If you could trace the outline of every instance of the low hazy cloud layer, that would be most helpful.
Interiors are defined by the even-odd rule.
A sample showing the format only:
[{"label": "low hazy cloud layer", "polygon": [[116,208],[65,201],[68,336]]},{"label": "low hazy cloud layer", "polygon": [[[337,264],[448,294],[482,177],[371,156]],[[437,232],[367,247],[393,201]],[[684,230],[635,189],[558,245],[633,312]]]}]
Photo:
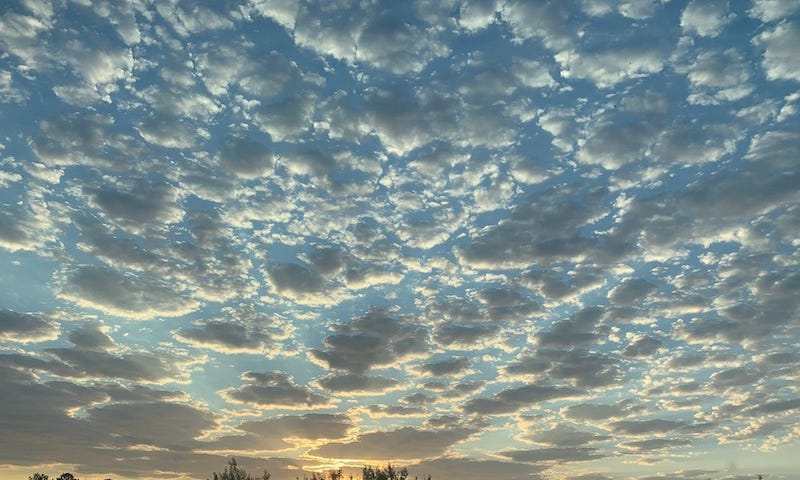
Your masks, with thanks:
[{"label": "low hazy cloud layer", "polygon": [[0,8],[0,306],[0,479],[66,469],[83,478],[208,477],[233,455],[247,468],[282,480],[338,465],[355,472],[366,463],[400,462],[421,478],[594,480],[796,478],[800,430],[800,134],[800,2],[793,0],[512,0],[314,1],[310,0],[148,1],[11,0]]}]

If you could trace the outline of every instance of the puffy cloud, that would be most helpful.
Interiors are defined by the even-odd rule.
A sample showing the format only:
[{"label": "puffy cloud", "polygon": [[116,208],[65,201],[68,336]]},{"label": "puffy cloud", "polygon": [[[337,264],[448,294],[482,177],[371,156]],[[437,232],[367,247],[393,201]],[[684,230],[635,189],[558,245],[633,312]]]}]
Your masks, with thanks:
[{"label": "puffy cloud", "polygon": [[564,424],[559,424],[551,429],[528,433],[521,438],[539,444],[550,445],[554,447],[579,447],[594,442],[606,440],[612,437],[607,435],[603,435],[579,430],[571,426]]},{"label": "puffy cloud", "polygon": [[596,240],[582,235],[579,230],[584,226],[593,223],[601,216],[603,201],[608,192],[603,188],[586,191],[568,187],[547,191],[530,197],[516,206],[509,216],[479,235],[467,246],[455,250],[460,261],[468,265],[485,268],[516,267],[526,267],[532,264],[565,259],[580,259],[596,248]]},{"label": "puffy cloud", "polygon": [[312,358],[332,369],[345,370],[351,373],[363,373],[374,367],[390,365],[401,359],[424,353],[428,350],[427,341],[428,334],[426,329],[409,318],[401,315],[390,309],[374,309],[362,317],[358,317],[346,323],[335,325],[332,333],[324,339],[325,349],[312,349],[310,353]]},{"label": "puffy cloud", "polygon": [[663,346],[663,342],[659,339],[648,336],[642,336],[627,346],[623,352],[623,355],[634,357],[643,357],[652,355],[660,348]]},{"label": "puffy cloud", "polygon": [[245,178],[258,178],[273,166],[273,154],[270,148],[263,143],[246,137],[236,136],[231,135],[226,137],[221,141],[219,154],[219,158],[221,166],[229,169],[236,174]]},{"label": "puffy cloud", "polygon": [[796,22],[785,22],[778,25],[773,29],[764,31],[753,40],[756,45],[764,49],[762,65],[769,80],[800,80],[800,61],[792,54],[800,44],[800,30]]},{"label": "puffy cloud", "polygon": [[562,409],[562,413],[569,419],[580,422],[585,421],[596,421],[627,416],[633,409],[632,405],[628,402],[613,404],[596,404],[582,403],[570,405]]},{"label": "puffy cloud", "polygon": [[68,336],[69,341],[74,344],[76,348],[88,350],[107,350],[115,345],[114,341],[106,334],[104,329],[97,325],[89,324],[85,324],[71,331]]},{"label": "puffy cloud", "polygon": [[452,358],[429,362],[422,364],[418,369],[424,374],[429,374],[435,376],[450,376],[458,374],[469,368],[470,363],[468,358],[464,357],[454,357]]},{"label": "puffy cloud", "polygon": [[547,448],[524,450],[512,450],[499,452],[498,455],[508,458],[516,462],[529,462],[533,463],[546,462],[551,462],[560,463],[593,460],[604,457],[596,448],[586,447],[554,447]]},{"label": "puffy cloud", "polygon": [[115,270],[99,267],[81,266],[64,273],[60,281],[60,296],[80,306],[127,318],[147,320],[157,316],[172,317],[180,317],[197,309],[200,303],[183,296],[167,283],[145,276],[126,275]]},{"label": "puffy cloud", "polygon": [[512,413],[533,404],[563,398],[574,398],[582,395],[583,391],[568,387],[531,384],[507,389],[489,398],[477,398],[469,400],[462,407],[465,413],[472,414],[486,415]]},{"label": "puffy cloud", "polygon": [[641,278],[628,278],[623,280],[620,284],[610,290],[608,297],[611,302],[618,305],[630,305],[645,298],[657,290],[657,286],[645,279]]},{"label": "puffy cloud", "polygon": [[178,205],[180,191],[170,185],[139,181],[129,185],[86,186],[83,192],[88,195],[93,206],[101,210],[111,221],[134,232],[140,232],[149,226],[160,227],[181,221],[185,213]]},{"label": "puffy cloud", "polygon": [[261,450],[281,450],[310,440],[331,439],[343,438],[354,426],[349,416],[338,414],[313,414],[280,416],[258,421],[250,421],[244,422],[237,426],[237,430],[243,431],[245,435],[235,435],[225,436],[205,443],[201,448],[212,451],[221,451],[242,450],[246,451]]},{"label": "puffy cloud", "polygon": [[371,376],[358,373],[344,373],[340,374],[332,374],[322,378],[316,382],[321,388],[328,392],[352,395],[364,395],[380,393],[393,389],[398,386],[399,382],[394,379],[382,376]]},{"label": "puffy cloud", "polygon": [[787,17],[800,9],[800,1],[796,0],[753,0],[751,8],[748,13],[752,16],[758,18],[764,22],[772,22]]},{"label": "puffy cloud", "polygon": [[702,2],[693,0],[686,6],[681,15],[680,24],[684,32],[691,33],[706,37],[714,37],[719,35],[724,26],[729,23],[734,15],[728,13],[728,8],[727,1],[720,0],[711,2],[707,1]]},{"label": "puffy cloud", "polygon": [[353,459],[380,461],[387,458],[407,460],[431,458],[440,456],[456,443],[465,440],[476,433],[475,429],[461,427],[438,430],[422,430],[410,427],[404,427],[396,430],[368,432],[360,435],[354,440],[349,442],[330,442],[309,451],[308,455],[326,458]]},{"label": "puffy cloud", "polygon": [[219,393],[229,402],[251,405],[260,408],[283,409],[310,409],[322,407],[327,407],[331,405],[330,399],[314,392],[308,388],[296,384],[288,374],[276,371],[262,373],[256,372],[247,372],[242,375],[242,380],[247,383],[237,388],[229,388]]},{"label": "puffy cloud", "polygon": [[689,102],[701,104],[714,104],[723,102],[740,100],[752,92],[754,87],[749,83],[750,73],[743,56],[733,48],[721,52],[707,51],[698,54],[689,67],[687,75],[694,91],[689,96]]},{"label": "puffy cloud", "polygon": [[38,342],[56,339],[60,332],[59,325],[38,315],[21,313],[6,309],[0,311],[0,338],[5,342],[16,342],[25,343]]},{"label": "puffy cloud", "polygon": [[537,480],[542,477],[536,474],[541,469],[531,465],[493,460],[479,460],[468,458],[448,457],[424,461],[409,466],[409,471],[415,475],[420,472],[420,478],[426,478],[428,474],[433,478],[446,478],[451,477],[463,480],[480,480],[494,476],[509,480]]},{"label": "puffy cloud", "polygon": [[288,337],[287,325],[278,326],[278,328],[266,328],[258,326],[248,326],[229,321],[209,321],[193,327],[183,327],[174,332],[177,339],[185,343],[201,348],[206,348],[223,353],[267,353],[273,356],[280,351],[280,341]]},{"label": "puffy cloud", "polygon": [[564,50],[555,55],[555,59],[561,66],[561,76],[570,79],[574,78],[590,80],[599,88],[606,89],[614,87],[620,83],[629,80],[648,76],[660,72],[664,67],[666,56],[660,49],[652,46],[651,42],[645,42],[637,44],[628,45],[606,51],[589,53],[575,50]]},{"label": "puffy cloud", "polygon": [[502,11],[502,18],[510,25],[515,37],[519,41],[535,38],[541,41],[549,49],[561,49],[571,46],[576,39],[574,35],[575,30],[571,28],[570,19],[571,15],[567,3],[554,1],[538,2],[534,3],[521,1],[507,2]]}]

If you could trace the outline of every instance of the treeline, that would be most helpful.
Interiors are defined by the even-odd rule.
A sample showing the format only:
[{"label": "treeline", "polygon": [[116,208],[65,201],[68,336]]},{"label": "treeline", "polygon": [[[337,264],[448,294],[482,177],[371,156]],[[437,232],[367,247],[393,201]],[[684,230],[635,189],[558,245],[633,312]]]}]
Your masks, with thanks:
[{"label": "treeline", "polygon": [[[408,480],[409,474],[407,468],[395,468],[390,464],[385,467],[379,467],[365,466],[362,470],[361,480]],[[221,473],[213,472],[213,480],[270,480],[271,474],[265,470],[261,475],[255,476],[239,466],[234,458],[232,458]],[[343,472],[340,468],[339,470],[333,470],[327,473],[320,473],[312,472],[311,477],[305,476],[303,480],[345,480]],[[29,480],[51,480],[49,476],[41,473],[35,473],[27,478]],[[63,473],[52,480],[80,480],[70,473]],[[355,480],[351,474],[347,480]],[[429,475],[426,480],[432,480]],[[413,480],[419,480],[416,476]]]}]

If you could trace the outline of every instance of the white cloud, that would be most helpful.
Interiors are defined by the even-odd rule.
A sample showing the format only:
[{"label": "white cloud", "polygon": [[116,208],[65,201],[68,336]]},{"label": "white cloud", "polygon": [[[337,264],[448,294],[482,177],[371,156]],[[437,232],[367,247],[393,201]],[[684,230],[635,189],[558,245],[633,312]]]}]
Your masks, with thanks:
[{"label": "white cloud", "polygon": [[719,35],[724,27],[733,19],[734,15],[729,13],[727,0],[706,1],[701,1],[693,0],[686,6],[681,15],[680,24],[684,32],[706,37],[715,37]]},{"label": "white cloud", "polygon": [[789,80],[800,81],[800,61],[794,53],[800,46],[800,26],[795,22],[787,22],[779,23],[774,29],[765,31],[753,39],[754,44],[764,49],[762,65],[769,80]]}]

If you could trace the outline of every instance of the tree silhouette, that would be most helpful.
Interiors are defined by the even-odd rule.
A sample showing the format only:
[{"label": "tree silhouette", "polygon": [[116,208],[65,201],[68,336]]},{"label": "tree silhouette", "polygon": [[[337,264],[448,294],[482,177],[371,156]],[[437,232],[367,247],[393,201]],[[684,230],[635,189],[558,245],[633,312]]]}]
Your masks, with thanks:
[{"label": "tree silhouette", "polygon": [[265,470],[261,477],[254,477],[244,469],[238,466],[235,458],[231,458],[222,473],[213,472],[213,480],[269,480],[271,475]]},{"label": "tree silhouette", "polygon": [[38,472],[28,477],[28,480],[49,480],[49,476],[45,474],[39,473]]}]

